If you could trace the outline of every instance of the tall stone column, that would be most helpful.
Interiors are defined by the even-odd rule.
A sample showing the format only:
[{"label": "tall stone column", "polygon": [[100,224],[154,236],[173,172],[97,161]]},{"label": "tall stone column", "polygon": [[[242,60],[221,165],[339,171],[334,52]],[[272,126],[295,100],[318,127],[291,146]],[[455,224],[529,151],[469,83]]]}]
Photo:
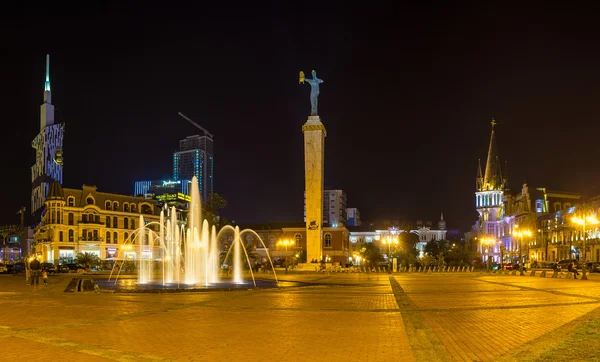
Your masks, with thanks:
[{"label": "tall stone column", "polygon": [[321,122],[319,116],[309,116],[307,121],[302,128],[304,135],[305,175],[306,207],[306,223],[307,261],[309,263],[313,260],[321,260],[322,256],[322,228],[323,206],[324,176],[324,147],[326,132],[324,125]]}]

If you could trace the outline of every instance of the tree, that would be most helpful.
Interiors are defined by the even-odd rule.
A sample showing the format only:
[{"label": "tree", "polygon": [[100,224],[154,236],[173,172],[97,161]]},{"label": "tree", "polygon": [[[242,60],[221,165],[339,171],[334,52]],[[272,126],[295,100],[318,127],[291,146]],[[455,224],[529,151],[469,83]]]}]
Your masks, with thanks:
[{"label": "tree", "polygon": [[98,265],[99,261],[99,257],[96,254],[92,253],[84,252],[82,253],[78,253],[77,256],[77,263],[89,269],[90,267]]},{"label": "tree", "polygon": [[372,243],[368,242],[359,250],[359,255],[364,259],[371,263],[371,265],[375,265],[380,262],[384,260],[379,248]]},{"label": "tree", "polygon": [[203,205],[203,217],[212,225],[216,225],[218,230],[219,228],[227,224],[221,222],[219,215],[219,211],[227,206],[227,200],[217,193],[210,193],[207,198],[207,199]]}]

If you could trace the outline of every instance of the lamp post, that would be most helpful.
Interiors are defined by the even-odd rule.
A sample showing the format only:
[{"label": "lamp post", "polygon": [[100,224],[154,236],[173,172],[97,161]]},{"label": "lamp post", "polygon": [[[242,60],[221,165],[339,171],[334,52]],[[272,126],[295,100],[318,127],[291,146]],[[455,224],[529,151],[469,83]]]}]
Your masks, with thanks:
[{"label": "lamp post", "polygon": [[289,240],[285,239],[277,242],[277,245],[283,245],[285,248],[285,272],[287,275],[288,271],[288,249],[288,245],[290,246],[294,245],[294,240]]},{"label": "lamp post", "polygon": [[583,230],[583,241],[584,259],[582,267],[582,280],[588,280],[587,275],[587,270],[586,266],[587,258],[587,252],[586,245],[587,237],[586,226],[589,225],[593,226],[594,225],[598,225],[600,222],[593,216],[591,215],[584,218],[573,217],[571,220],[575,223],[582,226]]},{"label": "lamp post", "polygon": [[480,239],[482,245],[486,246],[487,250],[487,267],[488,273],[491,269],[490,254],[490,250],[491,246],[495,243],[495,239],[491,238],[485,238],[485,237]]},{"label": "lamp post", "polygon": [[[530,236],[532,235],[531,231],[526,229],[526,230],[513,231],[513,235],[517,236],[519,239],[519,265],[520,275],[522,276],[524,275],[523,266],[522,242],[524,236]],[[519,229],[519,225],[515,225],[515,229]]]},{"label": "lamp post", "polygon": [[397,245],[398,243],[398,237],[396,236],[389,236],[383,239],[383,243],[388,245],[388,273],[392,272],[391,267],[392,269],[391,249],[392,244]]}]

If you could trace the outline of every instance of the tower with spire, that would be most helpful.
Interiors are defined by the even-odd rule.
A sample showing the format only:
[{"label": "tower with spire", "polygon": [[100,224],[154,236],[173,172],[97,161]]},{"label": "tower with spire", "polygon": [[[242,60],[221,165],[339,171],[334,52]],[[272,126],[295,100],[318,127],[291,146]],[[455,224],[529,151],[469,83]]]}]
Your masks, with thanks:
[{"label": "tower with spire", "polygon": [[64,124],[60,123],[55,123],[54,113],[55,109],[51,101],[50,70],[50,57],[46,54],[46,61],[44,91],[43,102],[40,108],[40,132],[32,142],[32,146],[35,150],[36,158],[36,162],[31,168],[31,180],[32,184],[31,205],[31,213],[39,216],[45,201],[48,195],[50,185],[55,181],[62,185],[63,163],[62,156],[63,152],[62,148],[63,144]]},{"label": "tower with spire", "polygon": [[[491,125],[491,133],[485,170],[482,174],[481,163],[479,161],[476,183],[475,197],[476,207],[479,217],[476,229],[479,239],[492,239],[497,240],[504,235],[503,219],[504,215],[504,192],[506,188],[507,181],[502,175],[495,137],[495,129],[496,121],[492,118]],[[498,246],[496,243],[491,250]],[[491,256],[494,257],[492,251]]]}]

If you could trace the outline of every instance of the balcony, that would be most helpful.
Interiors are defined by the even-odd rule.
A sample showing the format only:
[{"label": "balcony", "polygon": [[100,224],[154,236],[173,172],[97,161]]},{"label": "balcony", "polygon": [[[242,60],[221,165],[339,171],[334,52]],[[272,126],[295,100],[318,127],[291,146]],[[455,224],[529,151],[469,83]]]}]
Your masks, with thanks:
[{"label": "balcony", "polygon": [[92,238],[85,237],[81,237],[80,236],[79,241],[88,242],[93,241],[100,242],[104,241],[104,238],[100,237],[90,237]]},{"label": "balcony", "polygon": [[101,225],[105,225],[105,222],[98,219],[80,219],[79,218],[78,223],[83,224],[90,224]]}]

